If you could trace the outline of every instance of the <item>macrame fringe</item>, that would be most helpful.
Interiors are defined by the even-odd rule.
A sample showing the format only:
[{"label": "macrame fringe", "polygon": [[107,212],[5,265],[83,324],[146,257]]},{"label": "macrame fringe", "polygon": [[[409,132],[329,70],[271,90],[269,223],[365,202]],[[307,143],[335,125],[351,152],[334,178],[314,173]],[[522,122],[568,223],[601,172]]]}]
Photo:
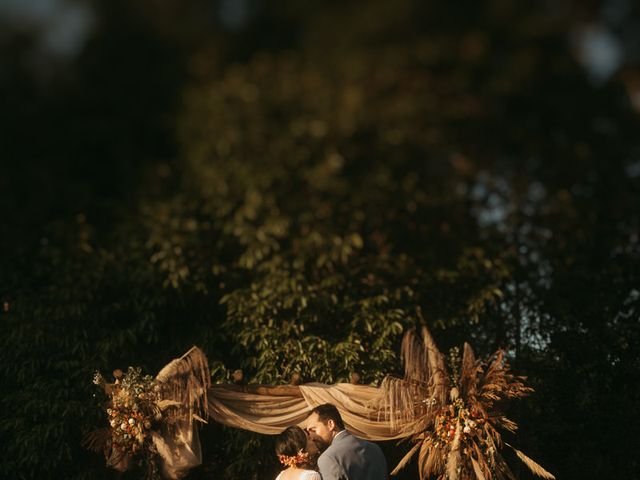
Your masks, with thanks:
[{"label": "macrame fringe", "polygon": [[155,378],[161,386],[162,398],[169,405],[179,405],[183,407],[176,409],[174,420],[190,420],[195,419],[206,420],[208,416],[208,390],[211,384],[208,362],[206,356],[199,348],[194,346],[180,358],[174,360],[165,366]]}]

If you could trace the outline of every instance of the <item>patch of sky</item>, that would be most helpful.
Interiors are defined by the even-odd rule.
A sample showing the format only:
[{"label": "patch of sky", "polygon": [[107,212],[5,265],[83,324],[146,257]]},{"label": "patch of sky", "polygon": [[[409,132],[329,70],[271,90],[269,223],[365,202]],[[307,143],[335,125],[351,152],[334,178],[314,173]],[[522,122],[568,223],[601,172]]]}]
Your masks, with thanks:
[{"label": "patch of sky", "polygon": [[631,178],[635,178],[640,177],[640,160],[637,160],[630,163],[626,165],[625,171],[626,175]]},{"label": "patch of sky", "polygon": [[624,62],[624,50],[620,39],[604,24],[594,23],[582,25],[571,33],[570,39],[576,58],[585,70],[591,81],[595,84],[602,84],[615,74]]},{"label": "patch of sky", "polygon": [[23,0],[1,0],[0,5],[0,17],[8,30],[16,31],[27,30],[32,31],[37,39],[36,48],[38,54],[55,57],[71,59],[80,52],[90,35],[94,20],[94,13],[89,2],[73,2],[61,0],[31,0],[27,2]]},{"label": "patch of sky", "polygon": [[527,195],[528,199],[534,202],[539,202],[546,197],[546,190],[543,184],[537,181],[535,181],[530,184],[528,188]]},{"label": "patch of sky", "polygon": [[510,200],[511,188],[507,179],[500,176],[490,175],[485,172],[481,172],[478,176],[477,180],[471,188],[469,194],[470,199],[477,204],[472,207],[472,212],[476,218],[481,227],[499,227],[504,224],[513,209],[512,203]]},{"label": "patch of sky", "polygon": [[251,9],[250,0],[221,0],[218,5],[218,16],[223,27],[231,31],[239,30],[245,27],[250,17]]},{"label": "patch of sky", "polygon": [[[517,286],[513,283],[506,286],[506,290],[510,293],[510,298],[501,303],[501,310],[507,314],[512,315],[516,312],[519,317],[517,320],[513,317],[514,325],[519,327],[519,335],[522,345],[532,350],[543,351],[549,346],[551,340],[549,335],[544,327],[543,323],[549,319],[549,316],[539,310],[537,301],[534,293],[530,287],[526,282],[521,282]],[[515,356],[515,342],[511,342],[512,347],[509,351],[510,356]],[[514,309],[514,302],[519,302],[518,307]],[[518,298],[513,297],[518,290]]]},{"label": "patch of sky", "polygon": [[626,320],[633,319],[637,319],[640,314],[639,308],[640,292],[639,290],[634,288],[629,293],[623,302],[621,307],[613,317],[610,322],[614,325],[617,325]]}]

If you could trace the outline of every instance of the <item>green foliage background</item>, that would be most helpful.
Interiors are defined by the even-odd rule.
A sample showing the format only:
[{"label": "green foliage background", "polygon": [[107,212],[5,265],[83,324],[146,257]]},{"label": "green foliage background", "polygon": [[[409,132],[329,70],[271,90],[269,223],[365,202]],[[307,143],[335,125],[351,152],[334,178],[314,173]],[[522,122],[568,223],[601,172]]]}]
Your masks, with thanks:
[{"label": "green foliage background", "polygon": [[[509,411],[522,425],[517,445],[561,478],[633,477],[640,469],[631,445],[618,440],[634,437],[638,414],[639,262],[638,176],[630,173],[639,156],[638,120],[617,80],[594,87],[569,55],[563,35],[567,23],[512,1],[464,6],[374,1],[367,5],[323,3],[303,9],[295,2],[266,6],[242,32],[212,33],[196,13],[209,9],[203,1],[191,10],[170,2],[163,7],[137,2],[96,2],[102,22],[74,68],[76,87],[64,82],[47,92],[25,81],[17,64],[2,89],[12,93],[12,116],[6,116],[8,174],[1,182],[6,233],[1,236],[0,300],[5,304],[0,339],[0,442],[4,448],[0,469],[2,478],[115,478],[99,457],[80,449],[81,436],[105,422],[93,396],[92,373],[138,364],[151,374],[195,343],[206,351],[216,381],[228,381],[231,370],[242,368],[249,382],[285,384],[296,371],[307,381],[341,382],[356,370],[367,384],[399,371],[398,350],[403,331],[426,322],[443,349],[469,341],[482,353],[506,347],[517,372],[528,376],[537,393]],[[188,478],[273,478],[276,470],[270,438],[209,425],[202,432],[205,461]],[[387,444],[390,463],[403,450]]]}]

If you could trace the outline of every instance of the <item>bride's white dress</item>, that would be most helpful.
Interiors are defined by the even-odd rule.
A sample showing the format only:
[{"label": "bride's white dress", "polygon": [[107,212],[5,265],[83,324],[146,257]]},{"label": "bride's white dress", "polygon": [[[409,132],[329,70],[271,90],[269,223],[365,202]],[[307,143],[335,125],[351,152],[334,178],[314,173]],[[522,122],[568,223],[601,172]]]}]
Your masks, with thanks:
[{"label": "bride's white dress", "polygon": [[[301,480],[322,480],[321,476],[317,471],[309,470],[304,470],[300,472],[298,479]],[[288,476],[283,474],[287,471],[283,470],[276,478],[275,480],[284,480]]]}]

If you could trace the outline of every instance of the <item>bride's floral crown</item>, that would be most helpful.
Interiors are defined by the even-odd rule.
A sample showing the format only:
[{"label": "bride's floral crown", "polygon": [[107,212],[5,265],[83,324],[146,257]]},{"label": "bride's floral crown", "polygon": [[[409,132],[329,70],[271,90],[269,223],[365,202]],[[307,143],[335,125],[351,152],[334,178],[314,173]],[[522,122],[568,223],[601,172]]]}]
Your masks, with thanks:
[{"label": "bride's floral crown", "polygon": [[279,455],[278,456],[279,461],[284,465],[290,467],[299,465],[305,463],[309,462],[309,452],[304,452],[301,448],[295,456]]}]

